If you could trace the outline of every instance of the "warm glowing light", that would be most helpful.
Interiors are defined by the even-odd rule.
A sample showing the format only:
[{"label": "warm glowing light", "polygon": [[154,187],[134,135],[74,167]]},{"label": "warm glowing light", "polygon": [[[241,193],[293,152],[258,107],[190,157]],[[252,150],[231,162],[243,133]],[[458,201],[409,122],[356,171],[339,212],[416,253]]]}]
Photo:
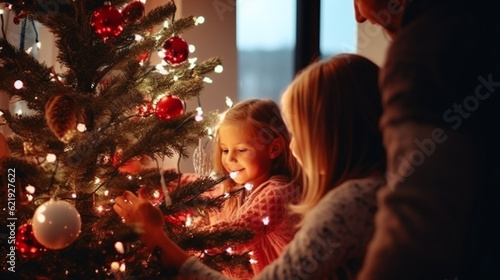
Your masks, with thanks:
[{"label": "warm glowing light", "polygon": [[191,53],[195,52],[196,48],[194,45],[190,44],[189,47],[189,52]]},{"label": "warm glowing light", "polygon": [[226,96],[225,100],[227,107],[231,108],[233,105],[234,104],[230,97]]},{"label": "warm glowing light", "polygon": [[224,196],[224,198],[228,198],[230,196],[229,193],[225,193]]},{"label": "warm glowing light", "polygon": [[188,227],[192,225],[193,220],[191,216],[187,216],[185,226]]},{"label": "warm glowing light", "polygon": [[143,38],[144,37],[138,34],[134,34],[136,35],[133,37],[135,37],[135,41],[141,41]]},{"label": "warm glowing light", "polygon": [[170,24],[169,23],[168,21],[164,21],[163,27],[166,28],[168,28]]},{"label": "warm glowing light", "polygon": [[76,192],[75,194],[74,192],[72,195],[72,198],[76,198],[77,196]]},{"label": "warm glowing light", "polygon": [[36,45],[38,49],[41,49],[41,44],[42,46],[41,42],[37,42]]},{"label": "warm glowing light", "polygon": [[27,196],[28,201],[32,201],[33,200],[33,196],[30,194],[25,195]]},{"label": "warm glowing light", "polygon": [[251,259],[248,261],[252,264],[254,264],[258,263],[257,260],[253,259]]},{"label": "warm glowing light", "polygon": [[197,57],[192,57],[194,58],[188,58],[188,62],[191,64],[195,64],[198,59]]},{"label": "warm glowing light", "polygon": [[162,59],[165,58],[166,55],[164,51],[162,50],[163,51],[159,51],[157,52],[158,56]]},{"label": "warm glowing light", "polygon": [[213,83],[212,79],[211,79],[208,77],[204,77],[203,80],[205,83]]},{"label": "warm glowing light", "polygon": [[157,190],[155,190],[153,194],[154,199],[155,198],[159,198],[160,196],[160,192]]},{"label": "warm glowing light", "polygon": [[223,66],[221,65],[217,65],[214,69],[215,73],[222,73],[223,71]]},{"label": "warm glowing light", "polygon": [[55,154],[50,153],[48,154],[47,154],[46,158],[47,162],[51,162],[49,163],[55,162],[57,158]]},{"label": "warm glowing light", "polygon": [[122,242],[119,241],[115,243],[114,246],[117,252],[121,254],[124,254],[124,246]]},{"label": "warm glowing light", "polygon": [[233,248],[229,247],[226,249],[226,253],[227,251],[230,255],[233,251],[232,249]]},{"label": "warm glowing light", "polygon": [[104,193],[105,196],[108,196],[109,194],[109,190],[105,190]]},{"label": "warm glowing light", "polygon": [[237,176],[239,172],[240,171],[234,171],[229,174],[230,178],[235,179]]},{"label": "warm glowing light", "polygon": [[173,78],[174,81],[178,81],[179,77],[176,75],[174,75]]},{"label": "warm glowing light", "polygon": [[120,266],[120,270],[121,272],[125,272],[126,268],[125,262],[124,264],[123,262]]},{"label": "warm glowing light", "polygon": [[17,112],[18,115],[22,115],[22,113],[23,113],[21,109],[20,108]]},{"label": "warm glowing light", "polygon": [[29,47],[25,52],[28,54],[32,54],[31,53],[33,49],[33,47]]},{"label": "warm glowing light", "polygon": [[101,205],[100,205],[95,209],[99,212],[102,212],[104,209],[105,208]]},{"label": "warm glowing light", "polygon": [[33,194],[35,193],[35,187],[31,185],[26,186],[25,188],[28,193]]},{"label": "warm glowing light", "polygon": [[253,188],[253,184],[249,183],[245,183],[244,188],[249,191]]},{"label": "warm glowing light", "polygon": [[85,124],[81,123],[80,122],[77,126],[77,130],[80,132],[85,132],[87,129]]},{"label": "warm glowing light", "polygon": [[94,184],[99,184],[101,181],[101,179],[97,177],[96,177],[94,182],[96,183]]},{"label": "warm glowing light", "polygon": [[202,115],[195,115],[195,120],[196,122],[200,122],[204,120],[202,119],[204,119]]},{"label": "warm glowing light", "polygon": [[129,176],[128,174],[127,179],[132,180],[133,178],[130,174]]},{"label": "warm glowing light", "polygon": [[16,80],[14,83],[14,87],[15,89],[19,89],[23,88],[24,84],[21,80]]},{"label": "warm glowing light", "polygon": [[205,18],[202,16],[198,16],[200,17],[195,18],[195,25],[203,24],[205,22]]},{"label": "warm glowing light", "polygon": [[112,262],[110,268],[112,269],[110,270],[117,271],[119,268],[119,263],[115,261],[116,262]]},{"label": "warm glowing light", "polygon": [[266,226],[269,224],[269,217],[264,217],[266,218],[262,219],[263,224]]}]

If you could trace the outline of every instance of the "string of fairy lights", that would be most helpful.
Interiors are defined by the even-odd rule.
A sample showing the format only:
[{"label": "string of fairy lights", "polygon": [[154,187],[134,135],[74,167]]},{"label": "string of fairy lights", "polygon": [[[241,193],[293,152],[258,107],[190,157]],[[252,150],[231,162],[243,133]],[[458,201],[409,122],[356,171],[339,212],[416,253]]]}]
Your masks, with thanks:
[{"label": "string of fairy lights", "polygon": [[[114,199],[110,197],[110,191],[102,186],[106,184],[104,179],[97,177],[93,181],[95,189],[92,193],[93,206],[96,213],[101,214],[111,210],[114,203]],[[152,195],[152,202],[156,206],[164,202],[167,207],[172,204],[163,175],[164,169],[159,166],[157,162],[161,180],[161,190],[155,190]],[[160,49],[156,52],[160,59],[159,63],[155,65],[153,70],[163,75],[171,75],[174,71],[168,64],[165,59],[165,49]],[[0,14],[1,32],[4,39],[7,40],[4,14],[12,12],[12,5],[7,5],[0,8]],[[33,31],[35,34],[35,44],[27,48],[25,52],[31,55],[34,48],[41,49],[42,45],[38,37],[38,31],[36,27],[35,22],[31,20]],[[114,261],[110,264],[109,271],[116,273],[126,271],[126,263],[122,260],[118,261]],[[56,155],[52,153],[48,153],[43,157],[38,157],[36,160],[40,163],[57,164],[58,159]],[[204,113],[199,95],[197,98],[198,104],[195,110],[196,112],[193,117],[196,122],[200,122],[204,119],[203,115]],[[32,201],[36,192],[36,186],[28,185],[24,188],[27,201]],[[26,90],[26,86],[22,80],[16,80],[13,85],[14,89],[19,90]],[[120,254],[124,254],[125,250],[123,243],[119,241],[114,244],[116,251]],[[189,70],[196,67],[197,57],[190,57],[187,60]],[[88,130],[84,123],[77,123],[76,127],[76,131],[80,133],[84,133]],[[206,19],[202,16],[192,18],[196,26],[204,23]],[[238,174],[237,170],[220,179],[219,182],[230,178],[234,179]],[[189,227],[193,225],[193,217],[188,214],[184,226]],[[163,28],[167,29],[173,25],[174,17],[169,21],[164,21]],[[213,139],[214,132],[212,127],[206,127],[208,138]],[[224,70],[222,65],[218,65],[212,70],[219,75]],[[224,101],[229,109],[233,106],[233,101],[227,96]],[[139,60],[140,65],[144,67],[146,60],[150,60],[150,54]],[[141,180],[140,175],[128,175],[126,179],[133,180]],[[253,189],[253,184],[247,183],[242,188],[249,192]],[[19,118],[24,114],[30,114],[19,108],[15,113]],[[269,217],[265,217],[262,221],[265,232],[269,222]],[[32,147],[30,143],[23,143],[26,155]],[[162,99],[165,95],[160,95],[152,102],[153,110],[156,103]],[[145,38],[137,33],[135,40],[138,44]],[[209,77],[202,77],[203,82],[209,84],[213,82]],[[258,262],[252,258],[254,252],[249,252],[251,265]],[[189,53],[194,53],[196,49],[194,45],[189,44]],[[59,82],[60,77],[53,73],[52,76],[53,81]],[[209,251],[205,251],[200,253],[198,257],[203,258]],[[172,78],[175,82],[182,78],[174,74]],[[232,255],[233,249],[229,246],[225,251]],[[148,117],[153,114],[139,114],[134,116]],[[27,18],[24,17],[23,32],[25,32]],[[71,198],[76,199],[77,195],[76,191],[71,194]],[[33,218],[38,220],[42,219],[43,213]],[[230,196],[229,192],[222,195],[226,198]],[[155,37],[157,41],[161,39],[160,35]],[[54,191],[53,197],[56,197],[58,191]],[[22,45],[24,50],[24,34]],[[198,146],[201,148],[201,138]],[[0,117],[4,114],[0,110]],[[147,1],[141,0],[142,4]],[[3,123],[7,123],[4,118]]]}]

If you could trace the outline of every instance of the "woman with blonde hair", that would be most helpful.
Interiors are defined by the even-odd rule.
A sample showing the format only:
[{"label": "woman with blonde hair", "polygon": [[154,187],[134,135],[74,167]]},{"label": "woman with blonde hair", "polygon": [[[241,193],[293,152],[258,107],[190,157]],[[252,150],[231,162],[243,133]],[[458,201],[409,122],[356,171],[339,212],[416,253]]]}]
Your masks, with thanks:
[{"label": "woman with blonde hair", "polygon": [[[301,201],[293,207],[294,211],[302,216],[301,227],[278,259],[264,269],[255,279],[354,279],[361,266],[366,247],[373,234],[373,218],[376,210],[375,193],[384,183],[385,159],[381,136],[376,125],[381,113],[380,96],[377,83],[378,67],[366,58],[353,54],[342,54],[325,61],[315,62],[298,75],[284,93],[282,100],[284,117],[292,134],[290,148],[303,169],[302,173],[304,188]],[[148,202],[146,196],[139,194],[138,198],[129,192],[124,198],[134,201],[132,205],[128,205],[117,199],[117,213],[145,226],[146,230],[143,240],[149,248],[160,247],[162,264],[166,267],[177,271],[180,278],[201,279],[227,279],[219,273],[209,269],[194,258],[188,256],[162,232],[161,213]],[[150,233],[154,238],[146,238]]]}]

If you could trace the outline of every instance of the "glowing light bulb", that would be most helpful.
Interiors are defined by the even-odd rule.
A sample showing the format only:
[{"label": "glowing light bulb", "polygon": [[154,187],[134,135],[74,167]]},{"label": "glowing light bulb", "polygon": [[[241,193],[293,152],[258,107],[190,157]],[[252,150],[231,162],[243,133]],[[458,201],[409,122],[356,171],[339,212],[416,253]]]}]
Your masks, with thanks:
[{"label": "glowing light bulb", "polygon": [[119,241],[115,243],[114,246],[118,253],[123,254],[124,254],[124,246],[122,242]]},{"label": "glowing light bulb", "polygon": [[124,264],[123,262],[120,266],[120,270],[121,272],[125,272],[126,268],[125,262]]},{"label": "glowing light bulb", "polygon": [[212,79],[208,78],[209,77],[204,77],[203,80],[205,83],[213,83]]},{"label": "glowing light bulb", "polygon": [[26,186],[25,188],[28,193],[33,194],[35,193],[35,187],[31,185]]},{"label": "glowing light bulb", "polygon": [[229,247],[226,249],[226,253],[227,251],[230,255],[233,251],[232,249],[233,248]]},{"label": "glowing light bulb", "polygon": [[226,96],[225,100],[227,107],[231,108],[233,105],[234,104],[232,100],[230,100],[232,99]]},{"label": "glowing light bulb", "polygon": [[22,113],[23,113],[21,109],[20,108],[17,112],[18,115],[22,115]]},{"label": "glowing light bulb", "polygon": [[264,217],[266,218],[262,219],[264,225],[267,226],[269,223],[269,217]]},{"label": "glowing light bulb", "polygon": [[81,123],[80,122],[77,126],[77,130],[80,132],[85,132],[87,129],[85,124]]},{"label": "glowing light bulb", "polygon": [[134,35],[135,41],[141,41],[143,38],[144,37],[138,34],[136,34]]},{"label": "glowing light bulb", "polygon": [[196,49],[194,45],[190,44],[189,47],[189,52],[191,53],[195,52]]},{"label": "glowing light bulb", "polygon": [[97,206],[96,210],[99,212],[102,212],[104,209],[102,205],[98,205],[100,206]]},{"label": "glowing light bulb", "polygon": [[205,18],[202,16],[200,16],[194,19],[195,21],[195,25],[203,24],[205,22]]},{"label": "glowing light bulb", "polygon": [[186,221],[185,226],[188,227],[192,225],[192,222],[193,220],[191,216],[187,216],[187,217]]},{"label": "glowing light bulb", "polygon": [[47,154],[46,158],[47,162],[51,162],[49,163],[55,162],[57,158],[55,154],[50,153],[48,154]]},{"label": "glowing light bulb", "polygon": [[218,65],[214,68],[214,72],[217,73],[222,73],[223,71],[223,67],[222,65]]},{"label": "glowing light bulb", "polygon": [[24,85],[22,81],[20,80],[16,80],[14,83],[14,87],[15,89],[19,89],[23,88]]},{"label": "glowing light bulb", "polygon": [[249,183],[245,183],[244,188],[249,191],[253,188],[253,184]]},{"label": "glowing light bulb", "polygon": [[110,267],[112,271],[117,271],[119,268],[119,263],[115,261],[116,262],[112,262]]},{"label": "glowing light bulb", "polygon": [[229,174],[230,178],[235,179],[237,176],[239,172],[240,171],[234,171]]},{"label": "glowing light bulb", "polygon": [[76,192],[75,194],[74,192],[72,195],[72,198],[76,198],[77,196]]}]

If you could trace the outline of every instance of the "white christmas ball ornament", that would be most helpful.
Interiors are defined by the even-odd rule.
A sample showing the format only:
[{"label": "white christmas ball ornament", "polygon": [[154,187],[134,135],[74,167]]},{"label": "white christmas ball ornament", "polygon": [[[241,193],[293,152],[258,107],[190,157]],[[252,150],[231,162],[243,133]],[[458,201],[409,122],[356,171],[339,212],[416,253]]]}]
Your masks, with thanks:
[{"label": "white christmas ball ornament", "polygon": [[51,199],[51,200],[39,206],[35,212],[32,221],[33,232],[36,239],[39,243],[50,249],[61,249],[66,247],[76,240],[81,230],[81,220],[80,215],[74,206],[65,201]]}]

